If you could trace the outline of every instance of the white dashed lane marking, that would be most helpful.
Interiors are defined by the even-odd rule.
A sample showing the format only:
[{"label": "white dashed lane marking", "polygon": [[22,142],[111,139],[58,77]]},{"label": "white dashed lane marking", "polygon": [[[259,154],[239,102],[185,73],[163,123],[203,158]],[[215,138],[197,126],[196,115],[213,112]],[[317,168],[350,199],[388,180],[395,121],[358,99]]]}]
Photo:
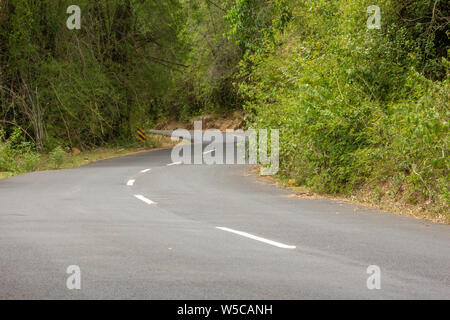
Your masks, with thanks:
[{"label": "white dashed lane marking", "polygon": [[135,195],[136,198],[144,202],[145,203],[150,204],[148,205],[153,205],[157,204],[157,203],[149,199],[148,199],[142,195]]},{"label": "white dashed lane marking", "polygon": [[217,229],[228,232],[232,233],[251,239],[258,241],[277,247],[285,249],[296,249],[296,246],[287,245],[285,244],[270,240],[257,236],[245,232],[234,230],[229,228],[223,227],[216,227]]}]

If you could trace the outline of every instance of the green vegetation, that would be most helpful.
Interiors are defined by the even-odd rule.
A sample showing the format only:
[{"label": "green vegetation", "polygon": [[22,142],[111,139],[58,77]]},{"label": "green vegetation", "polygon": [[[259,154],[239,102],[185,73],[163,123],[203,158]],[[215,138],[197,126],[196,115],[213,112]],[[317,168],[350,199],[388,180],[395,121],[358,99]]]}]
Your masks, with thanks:
[{"label": "green vegetation", "polygon": [[82,30],[69,30],[66,26],[66,9],[73,1],[52,1],[10,0],[1,2],[0,23],[0,62],[1,66],[0,93],[2,117],[23,127],[33,138],[37,148],[52,150],[59,145],[83,148],[102,145],[115,139],[132,136],[136,126],[144,124],[155,115],[151,112],[166,100],[166,89],[172,86],[177,57],[182,42],[177,40],[184,23],[180,4],[176,1],[97,1],[81,0],[76,2],[82,9]]},{"label": "green vegetation", "polygon": [[[249,127],[280,129],[280,177],[317,192],[339,195],[371,194],[379,202],[391,201],[420,206],[437,220],[449,222],[449,67],[449,8],[445,1],[433,0],[335,0],[147,0],[77,1],[82,10],[82,30],[68,30],[66,25],[68,1],[7,0],[0,2],[0,125],[3,129],[0,139],[0,172],[22,172],[34,170],[43,157],[54,167],[61,167],[73,147],[86,149],[108,145],[129,145],[138,126],[151,126],[163,120],[174,119],[182,121],[207,113],[225,113],[244,109]],[[381,29],[367,29],[368,7],[375,4],[381,8]]]},{"label": "green vegetation", "polygon": [[[59,169],[68,169],[82,166],[94,162],[114,157],[123,156],[135,153],[148,151],[157,148],[169,148],[177,144],[167,137],[156,135],[148,135],[146,143],[129,143],[126,147],[119,145],[107,144],[102,147],[98,147],[82,152],[77,151],[76,149],[70,152],[58,147],[48,153],[38,153],[30,150],[28,142],[18,144],[11,138],[4,142],[0,142],[0,180],[6,178],[19,174],[31,171],[39,171]],[[14,139],[16,139],[21,135],[14,135]]]},{"label": "green vegetation", "polygon": [[33,148],[32,143],[25,141],[20,131],[17,128],[7,140],[4,131],[0,131],[0,172],[16,172],[21,173],[35,170],[40,159],[40,154],[34,151]]},{"label": "green vegetation", "polygon": [[53,164],[55,168],[59,168],[63,163],[66,157],[66,152],[59,146],[57,147],[49,153],[49,159],[51,164]]},{"label": "green vegetation", "polygon": [[[377,1],[382,10],[382,30],[369,30],[365,23],[368,16],[364,9],[371,5],[372,1],[315,1],[285,2],[291,13],[291,23],[286,31],[275,33],[275,41],[255,41],[259,48],[248,47],[252,52],[242,65],[240,89],[245,98],[245,108],[251,116],[250,122],[260,128],[281,128],[281,175],[294,179],[298,185],[304,185],[322,193],[351,195],[363,189],[376,194],[378,198],[425,204],[429,210],[433,210],[437,219],[449,219],[449,142],[450,90],[448,74],[450,64],[447,59],[448,43],[445,26],[448,22],[449,8],[438,1],[386,1]],[[274,16],[273,27],[280,17]],[[437,18],[436,11],[443,15]]]}]

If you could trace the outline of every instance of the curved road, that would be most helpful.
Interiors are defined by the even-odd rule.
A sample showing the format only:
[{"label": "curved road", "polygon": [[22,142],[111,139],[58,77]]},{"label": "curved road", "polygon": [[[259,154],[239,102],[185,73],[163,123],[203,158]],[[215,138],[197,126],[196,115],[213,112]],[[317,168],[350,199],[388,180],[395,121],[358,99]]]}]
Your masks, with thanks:
[{"label": "curved road", "polygon": [[[0,299],[320,299],[407,299],[450,299],[450,227],[416,220],[332,200],[290,198],[289,191],[278,188],[259,178],[248,165],[171,165],[170,150],[161,150],[101,161],[78,169],[31,173],[0,181]],[[66,268],[75,264],[81,268],[82,290],[68,290]],[[368,278],[367,269],[372,264],[381,268],[381,290],[368,290],[366,283]]]}]

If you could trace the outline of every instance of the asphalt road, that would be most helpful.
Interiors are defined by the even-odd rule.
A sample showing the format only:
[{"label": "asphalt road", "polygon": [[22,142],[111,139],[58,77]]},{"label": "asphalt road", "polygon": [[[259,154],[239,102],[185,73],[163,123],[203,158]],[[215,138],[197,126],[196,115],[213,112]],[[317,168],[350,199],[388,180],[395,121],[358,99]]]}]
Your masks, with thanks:
[{"label": "asphalt road", "polygon": [[[161,150],[101,161],[78,169],[30,173],[0,181],[0,299],[409,299],[450,299],[450,230],[448,226],[438,225],[333,200],[291,198],[289,191],[281,189],[258,177],[250,165],[171,165],[170,150]],[[80,266],[81,273],[81,290],[68,290],[66,268],[72,265]],[[368,290],[366,283],[369,276],[366,271],[369,265],[378,265],[381,271],[381,290]]]}]

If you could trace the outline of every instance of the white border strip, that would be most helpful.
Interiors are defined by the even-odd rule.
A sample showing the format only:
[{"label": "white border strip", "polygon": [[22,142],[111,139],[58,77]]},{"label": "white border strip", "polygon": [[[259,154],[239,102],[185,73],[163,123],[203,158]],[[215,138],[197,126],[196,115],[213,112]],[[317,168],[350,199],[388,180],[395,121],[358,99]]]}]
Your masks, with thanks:
[{"label": "white border strip", "polygon": [[146,173],[152,170],[150,169],[144,169],[146,170],[142,170],[141,173]]},{"label": "white border strip", "polygon": [[216,227],[216,229],[240,235],[241,236],[252,239],[258,241],[277,247],[285,249],[296,249],[296,246],[292,246],[284,244],[270,240],[264,238],[249,234],[249,233],[239,231],[224,227]]},{"label": "white border strip", "polygon": [[157,204],[157,203],[144,197],[143,195],[134,195],[136,198],[150,205],[154,205]]}]

